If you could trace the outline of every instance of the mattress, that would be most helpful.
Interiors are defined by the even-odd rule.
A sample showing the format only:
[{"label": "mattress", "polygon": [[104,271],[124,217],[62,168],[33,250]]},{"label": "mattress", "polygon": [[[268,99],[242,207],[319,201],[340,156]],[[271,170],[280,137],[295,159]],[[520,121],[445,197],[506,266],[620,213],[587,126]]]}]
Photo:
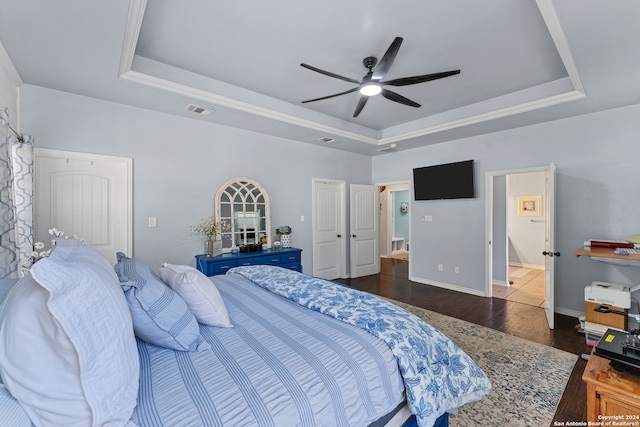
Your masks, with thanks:
[{"label": "mattress", "polygon": [[200,327],[202,336],[210,345],[210,349],[194,352],[179,352],[158,347],[138,340],[141,364],[139,399],[131,421],[141,426],[287,426],[367,426],[393,410],[404,400],[404,388],[395,357],[385,343],[362,329],[310,310],[260,287],[240,275],[211,277],[224,299],[234,328]]}]

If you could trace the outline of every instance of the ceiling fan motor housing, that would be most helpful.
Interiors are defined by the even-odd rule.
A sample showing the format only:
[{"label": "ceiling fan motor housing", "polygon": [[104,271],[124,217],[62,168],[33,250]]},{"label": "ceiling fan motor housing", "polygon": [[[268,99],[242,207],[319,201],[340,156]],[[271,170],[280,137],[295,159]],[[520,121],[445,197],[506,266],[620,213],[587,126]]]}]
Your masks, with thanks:
[{"label": "ceiling fan motor housing", "polygon": [[372,56],[370,56],[363,59],[363,63],[364,67],[369,69],[370,71],[377,63],[377,58]]}]

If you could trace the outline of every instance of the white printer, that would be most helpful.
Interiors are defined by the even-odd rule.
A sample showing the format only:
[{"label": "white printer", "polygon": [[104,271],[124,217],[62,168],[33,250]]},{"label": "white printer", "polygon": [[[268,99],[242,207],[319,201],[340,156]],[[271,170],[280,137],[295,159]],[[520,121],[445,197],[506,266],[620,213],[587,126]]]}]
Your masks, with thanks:
[{"label": "white printer", "polygon": [[593,281],[590,286],[585,287],[585,301],[590,303],[608,305],[627,309],[631,308],[631,289],[627,286],[620,285],[597,281]]}]

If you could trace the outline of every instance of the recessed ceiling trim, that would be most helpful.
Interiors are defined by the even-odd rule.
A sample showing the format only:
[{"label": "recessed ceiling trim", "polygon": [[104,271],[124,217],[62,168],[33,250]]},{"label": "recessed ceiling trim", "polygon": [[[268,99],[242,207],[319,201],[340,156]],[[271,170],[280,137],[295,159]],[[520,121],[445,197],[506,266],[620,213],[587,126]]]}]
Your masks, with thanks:
[{"label": "recessed ceiling trim", "polygon": [[130,0],[129,10],[119,69],[121,78],[226,107],[271,119],[379,146],[387,143],[400,141],[495,119],[583,98],[586,94],[578,73],[577,68],[555,9],[551,0],[535,0],[545,22],[574,88],[574,90],[472,116],[387,137],[374,138],[358,133],[345,130],[256,105],[143,73],[131,69],[146,7],[147,0]]},{"label": "recessed ceiling trim", "polygon": [[135,54],[135,50],[138,40],[146,7],[147,1],[145,0],[131,0],[129,6],[122,51],[121,56],[119,70],[119,77],[131,70]]},{"label": "recessed ceiling trim", "polygon": [[577,68],[570,49],[568,41],[560,23],[556,10],[551,0],[535,0],[540,11],[544,21],[547,27],[561,59],[573,84],[575,89],[580,92],[585,93],[585,90],[580,79]]},{"label": "recessed ceiling trim", "polygon": [[580,99],[586,96],[583,92],[575,90],[568,92],[500,109],[437,125],[380,139],[379,145],[390,143],[453,129],[460,127],[479,123],[545,107]]},{"label": "recessed ceiling trim", "polygon": [[245,112],[291,124],[317,130],[323,133],[335,134],[340,136],[374,145],[377,145],[379,140],[375,138],[367,137],[361,134],[347,131],[334,127],[322,124],[318,122],[299,118],[295,116],[259,106],[249,103],[178,83],[132,70],[131,70],[119,76],[126,80],[147,85],[185,96]]}]

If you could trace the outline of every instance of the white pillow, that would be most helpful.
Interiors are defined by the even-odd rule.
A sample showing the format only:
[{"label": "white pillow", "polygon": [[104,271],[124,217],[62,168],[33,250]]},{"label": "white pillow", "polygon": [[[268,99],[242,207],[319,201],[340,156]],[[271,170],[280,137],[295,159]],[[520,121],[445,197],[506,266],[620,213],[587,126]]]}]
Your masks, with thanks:
[{"label": "white pillow", "polygon": [[172,289],[180,295],[186,302],[190,310],[192,311],[199,323],[210,326],[227,327],[232,327],[226,307],[222,298],[214,283],[201,272],[193,267],[182,265],[174,265],[163,263],[159,271],[161,279]]},{"label": "white pillow", "polygon": [[31,274],[20,280],[9,293],[0,313],[0,372],[6,387],[26,411],[34,424],[40,426],[124,426],[128,423],[136,404],[139,374],[139,359],[129,310],[117,277],[109,262],[96,250],[90,246],[73,240],[60,240],[49,257],[38,261],[31,269]]}]

